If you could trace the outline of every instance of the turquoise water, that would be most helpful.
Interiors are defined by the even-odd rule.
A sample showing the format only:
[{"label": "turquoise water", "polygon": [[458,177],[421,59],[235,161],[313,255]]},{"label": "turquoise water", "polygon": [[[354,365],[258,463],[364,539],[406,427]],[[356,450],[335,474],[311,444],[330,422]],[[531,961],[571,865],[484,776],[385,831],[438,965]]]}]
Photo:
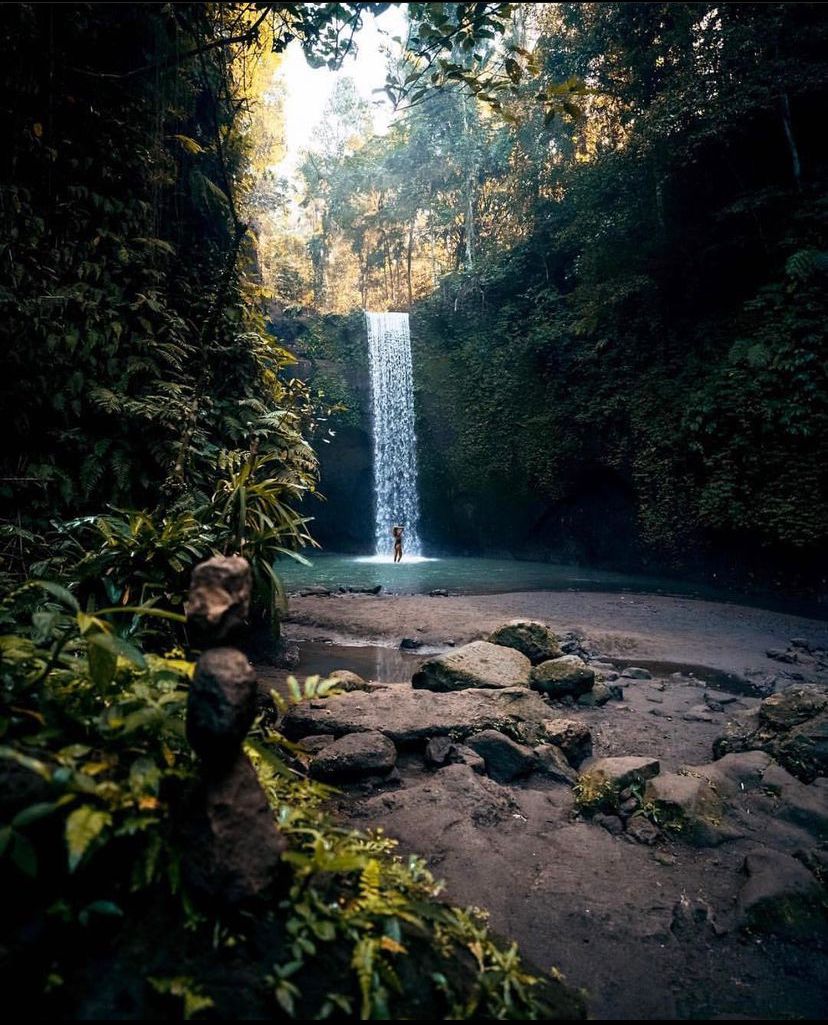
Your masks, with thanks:
[{"label": "turquoise water", "polygon": [[[324,553],[309,555],[312,565],[307,567],[290,560],[279,561],[276,568],[288,592],[295,592],[311,586],[321,586],[329,589],[381,587],[385,593],[420,594],[443,588],[451,594],[479,594],[542,590],[564,591],[568,590],[649,593],[735,601],[745,604],[755,604],[742,595],[730,595],[715,588],[657,576],[626,574],[568,565],[499,559],[452,557],[429,559],[406,559],[395,565],[388,559]],[[769,607],[769,600],[754,603]]]},{"label": "turquoise water", "polygon": [[828,607],[814,601],[784,598],[774,595],[751,595],[703,584],[654,575],[628,574],[572,565],[488,558],[454,557],[437,558],[405,557],[401,563],[394,564],[390,557],[360,556],[304,552],[312,565],[305,566],[288,559],[279,561],[275,567],[289,594],[319,585],[333,591],[340,589],[381,587],[385,594],[423,594],[439,588],[451,594],[488,594],[540,590],[563,591],[599,591],[658,594],[740,604],[821,619],[828,619]]}]

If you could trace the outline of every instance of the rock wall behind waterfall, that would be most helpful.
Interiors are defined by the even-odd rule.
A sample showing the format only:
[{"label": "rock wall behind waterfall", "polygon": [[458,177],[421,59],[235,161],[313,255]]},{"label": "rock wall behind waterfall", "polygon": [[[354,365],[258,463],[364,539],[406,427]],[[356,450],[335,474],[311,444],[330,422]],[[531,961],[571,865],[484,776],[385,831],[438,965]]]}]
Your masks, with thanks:
[{"label": "rock wall behind waterfall", "polygon": [[325,443],[318,439],[315,446],[320,462],[320,491],[326,501],[310,498],[303,505],[303,514],[314,517],[310,530],[326,551],[366,553],[373,551],[374,535],[370,381],[364,319],[359,313],[351,316],[271,317],[271,332],[297,355],[296,375],[324,393],[326,402],[348,406],[347,410],[332,416],[329,424],[335,435]]}]

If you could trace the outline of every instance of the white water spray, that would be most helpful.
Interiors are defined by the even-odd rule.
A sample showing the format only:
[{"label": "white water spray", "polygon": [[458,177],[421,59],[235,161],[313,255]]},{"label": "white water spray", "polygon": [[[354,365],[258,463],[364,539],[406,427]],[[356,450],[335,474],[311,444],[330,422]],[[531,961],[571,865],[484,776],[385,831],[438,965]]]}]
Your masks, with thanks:
[{"label": "white water spray", "polygon": [[422,556],[419,534],[419,504],[417,486],[416,441],[414,422],[413,379],[408,313],[366,313],[372,389],[376,557],[390,557],[393,549],[392,527],[398,524],[404,527],[404,559]]}]

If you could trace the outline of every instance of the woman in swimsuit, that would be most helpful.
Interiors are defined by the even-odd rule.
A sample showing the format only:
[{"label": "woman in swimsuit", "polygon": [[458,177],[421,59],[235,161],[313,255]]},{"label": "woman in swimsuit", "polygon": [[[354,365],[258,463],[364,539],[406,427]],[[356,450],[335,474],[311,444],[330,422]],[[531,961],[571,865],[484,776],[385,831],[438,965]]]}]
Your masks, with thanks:
[{"label": "woman in swimsuit", "polygon": [[392,533],[394,540],[394,552],[393,559],[394,563],[401,562],[403,552],[402,550],[403,530],[402,526],[397,525],[392,528]]}]

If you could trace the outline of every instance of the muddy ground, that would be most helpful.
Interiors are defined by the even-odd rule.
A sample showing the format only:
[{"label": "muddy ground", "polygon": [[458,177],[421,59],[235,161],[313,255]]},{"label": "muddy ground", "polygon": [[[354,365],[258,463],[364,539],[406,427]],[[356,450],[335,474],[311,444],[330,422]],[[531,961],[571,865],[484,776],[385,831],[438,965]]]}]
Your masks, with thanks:
[{"label": "muddy ground", "polygon": [[[515,941],[536,966],[561,970],[570,984],[586,990],[591,1018],[605,1019],[821,1018],[828,999],[828,966],[819,932],[791,941],[772,934],[751,934],[738,927],[737,897],[745,882],[745,854],[770,848],[793,855],[814,847],[814,836],[778,816],[773,795],[758,791],[736,800],[733,837],[715,847],[696,848],[679,836],[664,835],[650,847],[579,816],[569,786],[537,778],[504,786],[459,764],[430,772],[418,753],[401,754],[399,783],[384,786],[354,785],[336,803],[342,817],[360,828],[380,826],[400,841],[401,851],[423,854],[453,901],[488,908],[494,929]],[[288,633],[291,637],[393,645],[408,636],[436,649],[474,639],[516,615],[542,619],[561,632],[574,628],[586,634],[586,644],[623,663],[684,663],[734,675],[734,692],[727,693],[698,677],[661,672],[649,680],[625,680],[624,699],[596,708],[568,708],[559,713],[589,724],[596,756],[641,755],[659,757],[664,772],[712,761],[712,744],[733,712],[757,705],[760,697],[745,693],[745,681],[761,688],[786,686],[799,675],[809,682],[826,682],[816,666],[768,659],[766,649],[785,649],[791,637],[805,637],[814,645],[828,645],[827,624],[755,609],[663,597],[533,592],[524,594],[454,597],[348,595],[294,599]],[[264,671],[265,688],[280,674]]]}]

